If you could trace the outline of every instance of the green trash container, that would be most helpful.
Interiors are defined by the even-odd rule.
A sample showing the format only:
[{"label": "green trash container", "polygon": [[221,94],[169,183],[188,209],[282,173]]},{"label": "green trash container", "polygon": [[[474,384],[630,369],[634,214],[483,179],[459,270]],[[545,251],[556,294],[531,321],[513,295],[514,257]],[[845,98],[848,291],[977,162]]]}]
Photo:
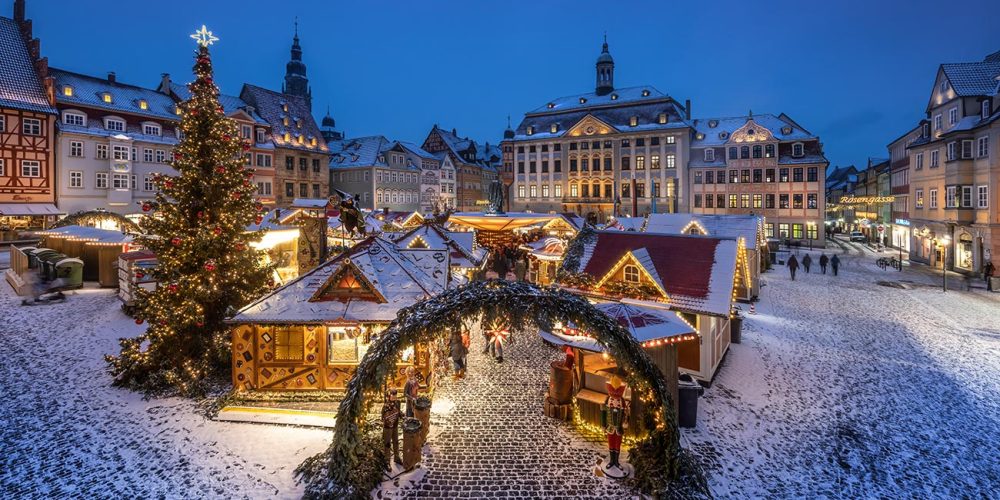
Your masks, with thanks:
[{"label": "green trash container", "polygon": [[54,250],[46,248],[38,248],[28,253],[29,261],[29,269],[38,269],[41,273],[42,267],[40,261],[44,254],[49,253],[56,253]]},{"label": "green trash container", "polygon": [[54,263],[55,274],[55,278],[60,279],[64,279],[66,282],[64,286],[70,288],[79,288],[83,286],[83,271],[84,265],[83,261],[77,258],[68,257]]},{"label": "green trash container", "polygon": [[44,257],[40,259],[43,266],[43,281],[50,281],[56,278],[55,264],[61,260],[68,258],[68,256],[62,253],[54,252],[55,253],[48,254]]}]

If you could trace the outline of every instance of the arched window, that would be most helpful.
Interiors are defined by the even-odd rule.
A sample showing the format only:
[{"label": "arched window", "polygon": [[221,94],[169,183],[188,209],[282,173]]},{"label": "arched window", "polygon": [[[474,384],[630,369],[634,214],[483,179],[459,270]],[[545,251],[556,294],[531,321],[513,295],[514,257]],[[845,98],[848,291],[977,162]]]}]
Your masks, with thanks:
[{"label": "arched window", "polygon": [[728,158],[733,160],[738,159],[738,149],[735,147],[731,147],[729,148],[728,149]]},{"label": "arched window", "polygon": [[750,158],[750,150],[749,146],[742,146],[740,149],[740,155],[741,159],[746,159]]},{"label": "arched window", "polygon": [[629,265],[624,266],[623,275],[624,273],[624,281],[630,283],[638,283],[640,280],[639,274],[639,270],[637,266],[629,264]]},{"label": "arched window", "polygon": [[792,147],[792,155],[795,157],[799,157],[804,156],[804,147],[803,143],[794,143]]},{"label": "arched window", "polygon": [[579,196],[579,189],[577,184],[573,182],[570,186],[570,196],[575,198]]},{"label": "arched window", "polygon": [[762,156],[762,149],[763,149],[761,145],[754,145],[753,148],[753,158],[761,158]]},{"label": "arched window", "polygon": [[589,185],[585,183],[584,182],[581,186],[581,197],[585,197],[583,198],[589,197]]},{"label": "arched window", "polygon": [[775,148],[774,144],[766,144],[764,150],[765,150],[764,154],[765,158],[772,158],[775,156],[774,151],[775,153]]}]

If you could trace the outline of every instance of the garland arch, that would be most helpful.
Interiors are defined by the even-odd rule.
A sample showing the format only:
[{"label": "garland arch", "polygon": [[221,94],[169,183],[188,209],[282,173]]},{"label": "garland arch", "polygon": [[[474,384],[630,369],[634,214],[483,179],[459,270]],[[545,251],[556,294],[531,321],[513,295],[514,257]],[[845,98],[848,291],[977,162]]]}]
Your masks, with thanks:
[{"label": "garland arch", "polygon": [[629,450],[629,461],[634,467],[633,485],[643,492],[655,495],[666,490],[670,481],[678,476],[680,448],[673,401],[659,369],[626,330],[583,298],[554,287],[540,287],[528,283],[490,280],[469,283],[404,309],[371,346],[348,384],[337,413],[333,441],[325,452],[307,460],[297,470],[307,484],[305,498],[367,498],[380,480],[383,466],[388,462],[372,423],[366,420],[383,384],[394,369],[398,354],[406,346],[443,336],[449,327],[459,323],[463,317],[479,316],[485,325],[499,319],[510,325],[511,331],[526,331],[528,327],[550,328],[553,323],[571,321],[597,338],[628,374],[627,381],[633,392],[646,400],[644,419],[653,431]]},{"label": "garland arch", "polygon": [[118,224],[119,228],[123,233],[132,234],[140,234],[141,230],[137,224],[124,216],[117,213],[101,210],[92,210],[88,211],[82,211],[71,214],[57,221],[51,228],[55,228],[73,225],[86,225],[90,223],[110,220]]}]

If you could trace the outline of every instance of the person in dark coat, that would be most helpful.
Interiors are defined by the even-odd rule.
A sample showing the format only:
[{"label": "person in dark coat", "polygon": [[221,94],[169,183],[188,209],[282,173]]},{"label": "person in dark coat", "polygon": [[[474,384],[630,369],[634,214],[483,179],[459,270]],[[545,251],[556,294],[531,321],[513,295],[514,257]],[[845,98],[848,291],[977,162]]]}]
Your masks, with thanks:
[{"label": "person in dark coat", "polygon": [[991,261],[987,261],[983,269],[984,278],[987,286],[987,291],[993,291],[991,278],[992,278],[995,272],[995,268]]},{"label": "person in dark coat", "polygon": [[456,330],[452,332],[449,342],[450,356],[453,360],[454,368],[454,379],[464,378],[466,367],[466,357],[468,353],[468,349],[464,342],[463,337],[460,331]]},{"label": "person in dark coat", "polygon": [[795,279],[796,272],[799,266],[799,263],[797,259],[794,255],[791,255],[787,261],[786,265],[789,269],[792,281],[796,280]]},{"label": "person in dark coat", "polygon": [[807,254],[803,257],[802,261],[802,265],[805,270],[806,274],[810,273],[810,269],[812,261],[811,255]]},{"label": "person in dark coat", "polygon": [[835,255],[830,259],[830,263],[832,268],[833,275],[837,277],[838,273],[840,262],[839,256]]},{"label": "person in dark coat", "polygon": [[819,259],[819,264],[821,268],[822,274],[826,274],[827,267],[829,260],[829,258],[824,254],[826,253],[822,253],[820,258]]}]

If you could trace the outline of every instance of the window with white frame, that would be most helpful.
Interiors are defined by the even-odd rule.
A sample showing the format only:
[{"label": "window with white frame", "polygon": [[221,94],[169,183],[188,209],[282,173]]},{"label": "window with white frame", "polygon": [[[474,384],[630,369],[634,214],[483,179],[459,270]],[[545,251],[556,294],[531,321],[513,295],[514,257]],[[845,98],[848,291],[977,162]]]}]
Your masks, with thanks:
[{"label": "window with white frame", "polygon": [[666,139],[666,144],[674,144],[676,141],[676,137],[674,136],[667,136]]},{"label": "window with white frame", "polygon": [[243,124],[245,125],[241,125],[241,136],[242,138],[247,139],[251,138],[252,131],[252,127],[249,125]]},{"label": "window with white frame", "polygon": [[916,153],[915,156],[915,170],[919,170],[923,168],[924,164],[924,158],[923,153]]},{"label": "window with white frame", "polygon": [[148,192],[156,190],[155,189],[153,178],[153,176],[149,175],[145,175],[143,179],[143,190]]},{"label": "window with white frame", "polygon": [[22,160],[21,165],[21,177],[40,177],[40,162],[31,160]]},{"label": "window with white frame", "polygon": [[162,133],[162,129],[160,125],[156,124],[143,124],[143,134],[145,135],[160,136]]},{"label": "window with white frame", "polygon": [[69,156],[74,157],[83,157],[84,154],[83,149],[83,141],[70,141],[69,146]]},{"label": "window with white frame", "polygon": [[942,121],[942,115],[940,114],[936,114],[933,118],[933,126],[935,131],[939,131],[942,130],[943,126]]},{"label": "window with white frame", "polygon": [[108,189],[108,172],[97,172],[96,175],[96,181],[95,186],[99,189]]},{"label": "window with white frame", "polygon": [[637,266],[630,264],[624,266],[623,273],[624,281],[630,283],[639,283],[640,277],[639,270]]},{"label": "window with white frame", "polygon": [[931,151],[930,162],[930,166],[931,168],[938,167],[940,163],[939,158],[939,150],[936,149]]},{"label": "window with white frame", "polygon": [[981,118],[986,119],[991,113],[991,106],[989,100],[984,100],[981,104]]},{"label": "window with white frame", "polygon": [[272,157],[270,154],[256,153],[256,165],[259,167],[268,167],[268,168],[272,166]]},{"label": "window with white frame", "polygon": [[666,160],[666,168],[671,169],[676,168],[676,158],[674,154],[667,154],[665,158]]},{"label": "window with white frame", "polygon": [[155,159],[157,164],[158,163],[165,163],[166,161],[166,152],[163,150],[156,150]]},{"label": "window with white frame", "polygon": [[792,156],[797,157],[805,156],[804,155],[804,145],[801,143],[794,143],[792,147]]},{"label": "window with white frame", "polygon": [[259,143],[264,143],[266,138],[265,133],[265,129],[259,127],[256,131],[256,142]]},{"label": "window with white frame", "polygon": [[71,125],[84,126],[86,119],[85,115],[78,113],[69,112],[65,112],[63,116],[63,123],[67,125]]},{"label": "window with white frame", "polygon": [[954,161],[957,157],[957,142],[951,142],[947,144],[947,161]]},{"label": "window with white frame", "polygon": [[137,179],[137,175],[133,174],[130,177],[130,186],[131,190],[136,191],[138,188]]},{"label": "window with white frame", "polygon": [[956,191],[956,186],[946,186],[945,208],[954,208],[958,206],[957,202]]},{"label": "window with white frame", "polygon": [[112,187],[115,189],[123,189],[127,190],[129,187],[129,178],[128,174],[114,173],[112,177]]},{"label": "window with white frame", "polygon": [[113,119],[109,118],[105,120],[105,128],[110,131],[125,131],[125,121],[118,119]]},{"label": "window with white frame", "polygon": [[534,185],[531,185],[529,189],[530,191],[530,197],[532,198],[536,198],[537,196],[537,186],[533,184]]},{"label": "window with white frame", "polygon": [[548,198],[549,196],[550,188],[548,184],[543,184],[541,187],[541,193],[543,198]]},{"label": "window with white frame", "polygon": [[989,205],[988,200],[988,185],[981,185],[977,187],[977,207],[982,209],[983,208],[988,208]]},{"label": "window with white frame", "polygon": [[562,195],[562,185],[560,184],[555,184],[554,187],[554,196],[557,197],[561,197]]},{"label": "window with white frame", "polygon": [[949,115],[949,124],[951,125],[955,125],[958,121],[958,108],[956,107],[952,107],[954,108],[949,109],[948,113]]},{"label": "window with white frame", "polygon": [[108,159],[109,153],[109,146],[106,144],[97,144],[96,149],[96,159]]},{"label": "window with white frame", "polygon": [[923,189],[915,189],[915,208],[920,208],[921,210],[924,206],[924,193]]},{"label": "window with white frame", "polygon": [[143,151],[143,161],[147,163],[152,163],[154,160],[154,154],[153,149],[149,148],[144,148]]},{"label": "window with white frame", "polygon": [[929,208],[934,209],[938,208],[938,202],[937,198],[938,190],[936,189],[930,189],[928,193],[929,203]]},{"label": "window with white frame", "polygon": [[268,196],[272,194],[272,187],[270,182],[257,182],[257,194],[263,196]]},{"label": "window with white frame", "polygon": [[521,184],[522,185],[518,185],[518,198],[522,198],[522,199],[526,197],[526,192],[525,185]]},{"label": "window with white frame", "polygon": [[984,136],[977,139],[977,156],[981,158],[988,156],[989,152],[988,142],[989,136]]},{"label": "window with white frame", "polygon": [[973,157],[973,140],[969,139],[970,140],[961,140],[961,158],[968,159]]},{"label": "window with white frame", "polygon": [[135,162],[136,160],[137,162],[137,148],[133,147],[131,149],[131,161]]},{"label": "window with white frame", "polygon": [[32,118],[24,118],[22,122],[22,134],[27,135],[37,136],[41,135],[41,120]]},{"label": "window with white frame", "polygon": [[113,159],[115,160],[128,161],[129,157],[129,148],[125,146],[115,145],[113,147]]},{"label": "window with white frame", "polygon": [[715,158],[715,150],[712,148],[708,148],[704,150],[704,161],[707,162],[714,162]]},{"label": "window with white frame", "polygon": [[972,198],[973,186],[962,186],[961,199],[961,207],[966,208],[971,208],[973,203]]},{"label": "window with white frame", "polygon": [[69,188],[83,188],[83,171],[69,171]]}]

